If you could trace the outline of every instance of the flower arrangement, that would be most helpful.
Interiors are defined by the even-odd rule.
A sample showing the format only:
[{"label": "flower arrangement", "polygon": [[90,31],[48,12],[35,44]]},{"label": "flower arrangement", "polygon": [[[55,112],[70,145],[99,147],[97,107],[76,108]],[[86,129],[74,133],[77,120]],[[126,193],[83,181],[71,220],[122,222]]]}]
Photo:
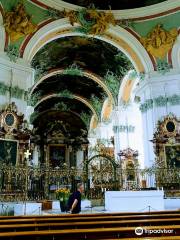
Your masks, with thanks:
[{"label": "flower arrangement", "polygon": [[66,188],[59,188],[61,189],[57,189],[56,192],[56,196],[59,201],[63,202],[67,202],[70,195],[70,190]]}]

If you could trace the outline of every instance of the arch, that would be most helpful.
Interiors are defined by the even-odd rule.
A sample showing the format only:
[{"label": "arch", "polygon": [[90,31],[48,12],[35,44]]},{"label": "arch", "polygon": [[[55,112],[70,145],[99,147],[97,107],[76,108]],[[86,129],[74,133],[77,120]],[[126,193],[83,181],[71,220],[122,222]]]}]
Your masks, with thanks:
[{"label": "arch", "polygon": [[0,44],[1,42],[0,47],[0,52],[4,52],[4,50],[6,42],[6,34],[5,29],[3,25],[3,9],[0,3]]},{"label": "arch", "polygon": [[104,101],[101,113],[101,119],[104,120],[109,120],[113,109],[113,106],[111,100],[110,102],[108,98]]},{"label": "arch", "polygon": [[95,115],[94,115],[91,117],[89,129],[92,130],[92,129],[96,129],[98,124],[98,121]]},{"label": "arch", "polygon": [[[121,51],[131,60],[135,67],[138,72],[150,72],[154,70],[153,65],[150,58],[148,54],[141,44],[131,33],[124,29],[118,26],[110,28],[103,36],[91,36],[111,44],[116,47]],[[33,57],[38,51],[41,48],[46,44],[51,41],[61,37],[72,36],[82,36],[83,34],[75,32],[73,27],[70,24],[68,19],[61,19],[49,23],[38,30],[31,38],[28,42],[25,41],[21,47],[21,50],[24,49],[23,58],[27,61],[31,61]]]},{"label": "arch", "polygon": [[[82,97],[77,95],[73,95],[73,98],[81,102],[87,106],[92,112],[96,117],[98,120],[98,116],[95,110],[91,104],[85,99]],[[51,94],[49,95],[48,95],[44,97],[39,101],[37,103],[34,108],[35,108],[40,104],[45,101],[54,97],[59,97],[59,95],[57,94]]]},{"label": "arch", "polygon": [[132,91],[134,86],[136,82],[136,80],[133,76],[132,78],[131,75],[132,71],[129,71],[127,75],[123,78],[119,91],[118,101],[118,105],[120,105],[122,101],[126,103],[130,100]]},{"label": "arch", "polygon": [[[112,102],[114,105],[114,100],[112,94],[104,82],[102,81],[100,77],[93,73],[89,71],[85,70],[83,70],[83,76],[84,76],[94,81],[100,85],[106,93],[107,93],[108,97]],[[29,94],[32,94],[36,87],[45,80],[50,77],[55,75],[63,73],[63,70],[65,69],[56,69],[54,70],[53,70],[49,73],[41,78],[40,80],[35,83],[31,90],[31,93]]]},{"label": "arch", "polygon": [[[179,35],[177,39],[171,51],[170,50],[170,55],[169,57],[171,62],[174,69],[180,69],[180,34]],[[180,29],[179,28],[179,33],[180,33]]]},{"label": "arch", "polygon": [[[38,117],[43,115],[44,114],[48,113],[49,111],[49,109],[46,110],[42,111],[41,111],[38,116]],[[80,117],[78,113],[73,111],[69,111],[78,117],[80,118]]]},{"label": "arch", "polygon": [[[116,19],[142,19],[140,20],[148,19],[157,18],[160,16],[168,15],[169,14],[176,11],[179,7],[179,2],[177,1],[167,0],[165,5],[164,2],[155,4],[149,6],[137,8],[122,10],[112,10],[112,13],[115,15]],[[72,10],[77,10],[83,7],[77,6],[79,5],[72,4],[62,0],[37,0],[30,0],[41,6],[44,5],[44,8],[51,7],[55,8],[61,11],[65,9]]]}]

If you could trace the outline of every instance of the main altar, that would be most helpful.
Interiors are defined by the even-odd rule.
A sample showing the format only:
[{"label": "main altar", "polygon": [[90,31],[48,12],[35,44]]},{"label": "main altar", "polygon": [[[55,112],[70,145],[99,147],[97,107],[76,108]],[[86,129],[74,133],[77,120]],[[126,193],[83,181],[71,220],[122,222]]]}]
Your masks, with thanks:
[{"label": "main altar", "polygon": [[[168,116],[158,123],[154,137],[151,141],[154,146],[156,157],[155,163],[151,168],[140,169],[138,159],[139,154],[137,150],[129,148],[122,150],[118,153],[118,159],[115,159],[114,152],[114,137],[105,142],[99,138],[94,146],[90,148],[86,131],[81,128],[81,135],[74,140],[67,135],[67,130],[68,126],[62,121],[56,121],[51,125],[45,120],[36,123],[39,128],[30,129],[23,115],[19,113],[15,104],[11,103],[1,110],[0,117],[1,124],[0,133],[0,155],[1,159],[0,172],[0,198],[1,202],[27,202],[32,201],[38,204],[49,200],[53,202],[56,200],[56,190],[60,188],[67,188],[74,192],[77,182],[83,182],[85,187],[85,198],[91,200],[92,204],[96,205],[105,206],[106,211],[114,211],[139,210],[148,208],[160,210],[164,210],[164,198],[171,196],[177,197],[179,193],[180,174],[179,161],[179,137],[180,121],[174,116]],[[20,204],[21,211],[24,211],[24,205]],[[46,132],[42,132],[45,123],[47,124],[45,128]],[[135,202],[135,207],[131,208]]]}]

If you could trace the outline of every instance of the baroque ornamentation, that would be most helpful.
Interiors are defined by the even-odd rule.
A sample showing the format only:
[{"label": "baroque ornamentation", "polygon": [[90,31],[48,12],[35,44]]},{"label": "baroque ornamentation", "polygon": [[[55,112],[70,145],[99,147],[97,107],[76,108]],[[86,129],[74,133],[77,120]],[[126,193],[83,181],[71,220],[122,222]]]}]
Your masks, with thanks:
[{"label": "baroque ornamentation", "polygon": [[171,96],[159,96],[155,98],[146,100],[145,102],[140,105],[140,110],[141,112],[145,112],[150,109],[154,107],[152,106],[155,105],[157,107],[162,107],[167,105],[165,104],[175,105],[179,105],[180,103],[180,95],[175,94]]},{"label": "baroque ornamentation", "polygon": [[161,96],[158,97],[154,99],[155,106],[159,107],[166,106],[168,98],[167,100],[167,97]]},{"label": "baroque ornamentation", "polygon": [[93,94],[92,93],[90,101],[94,108],[96,112],[99,116],[100,119],[100,117],[103,103],[103,99],[102,101],[97,97]]},{"label": "baroque ornamentation", "polygon": [[5,106],[0,112],[0,123],[1,121],[0,128],[0,137],[6,139],[6,138],[11,139],[19,139],[24,140],[29,138],[29,136],[30,132],[28,128],[28,124],[26,120],[24,119],[24,115],[18,111],[17,107],[14,101]]},{"label": "baroque ornamentation", "polygon": [[11,87],[2,82],[0,82],[0,95],[5,95],[9,92],[10,93],[12,97],[19,99],[23,99],[23,96],[25,101],[25,97],[26,91],[23,89],[22,89],[17,86],[15,86]]},{"label": "baroque ornamentation", "polygon": [[52,8],[48,8],[47,11],[47,15],[48,17],[56,20],[63,17],[63,12],[57,10]]},{"label": "baroque ornamentation", "polygon": [[110,24],[114,25],[115,27],[116,23],[113,15],[110,10],[109,12],[98,11],[94,8],[89,9],[83,8],[76,12],[77,11],[74,11],[64,12],[65,17],[68,17],[70,22],[73,27],[75,23],[81,24],[80,25],[80,27],[76,28],[76,30],[86,34],[98,35],[102,35],[108,28]]},{"label": "baroque ornamentation", "polygon": [[6,95],[7,91],[9,90],[9,86],[7,86],[4,82],[0,82],[0,95]]},{"label": "baroque ornamentation", "polygon": [[28,101],[27,101],[29,106],[33,106],[34,107],[40,99],[42,94],[41,94],[40,90],[39,92],[33,93],[33,94],[29,96]]},{"label": "baroque ornamentation", "polygon": [[175,41],[178,35],[178,32],[176,28],[174,28],[169,31],[164,30],[161,24],[158,24],[146,37],[142,37],[140,40],[141,42],[148,52],[157,58],[163,59],[171,48],[172,48]]},{"label": "baroque ornamentation", "polygon": [[84,112],[83,111],[80,115],[80,116],[82,120],[86,125],[88,128],[90,124],[90,115]]},{"label": "baroque ornamentation", "polygon": [[7,12],[5,13],[4,18],[4,26],[6,30],[7,33],[9,34],[11,42],[15,42],[20,39],[20,38],[32,33],[35,31],[36,31],[37,27],[36,25],[32,23],[31,18],[26,12],[24,5],[22,3],[18,3],[16,7],[12,10],[14,11]]},{"label": "baroque ornamentation", "polygon": [[172,168],[176,167],[180,168],[180,159],[179,155],[180,151],[180,119],[175,116],[176,115],[170,114],[169,114],[157,122],[157,128],[155,133],[154,133],[152,141],[154,145],[154,149],[157,159],[156,157],[156,162],[159,167],[170,167],[172,172]]},{"label": "baroque ornamentation", "polygon": [[53,108],[55,110],[68,111],[71,109],[69,108],[71,107],[67,106],[68,105],[62,102],[58,102],[60,103],[55,104]]},{"label": "baroque ornamentation", "polygon": [[150,109],[153,108],[153,99],[149,99],[147,100],[142,104],[140,106],[140,110],[141,112],[145,112]]},{"label": "baroque ornamentation", "polygon": [[75,64],[73,64],[71,65],[65,69],[63,71],[61,74],[65,74],[73,76],[83,76],[83,71],[80,67]]},{"label": "baroque ornamentation", "polygon": [[180,105],[180,95],[175,94],[173,95],[168,97],[168,102],[172,105]]},{"label": "baroque ornamentation", "polygon": [[135,126],[129,125],[121,125],[117,126],[113,126],[113,132],[115,133],[122,132],[126,132],[131,133],[135,131]]},{"label": "baroque ornamentation", "polygon": [[19,51],[17,47],[11,44],[12,45],[10,45],[5,49],[8,57],[9,57],[10,61],[15,62],[17,62],[17,60],[19,57]]},{"label": "baroque ornamentation", "polygon": [[105,82],[107,86],[111,92],[113,96],[117,103],[117,98],[119,91],[120,84],[120,80],[118,76],[112,72],[108,70],[105,76],[104,75]]},{"label": "baroque ornamentation", "polygon": [[170,71],[171,67],[165,60],[158,59],[157,62],[157,71],[163,75]]},{"label": "baroque ornamentation", "polygon": [[59,97],[70,98],[68,99],[73,99],[73,94],[68,90],[64,90],[59,93],[58,94]]}]

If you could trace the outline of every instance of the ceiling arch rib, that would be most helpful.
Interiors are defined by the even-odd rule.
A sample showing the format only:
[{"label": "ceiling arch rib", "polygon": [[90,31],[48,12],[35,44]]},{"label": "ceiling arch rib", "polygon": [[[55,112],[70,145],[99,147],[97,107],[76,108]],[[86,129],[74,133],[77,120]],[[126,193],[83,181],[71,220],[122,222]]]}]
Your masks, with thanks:
[{"label": "ceiling arch rib", "polygon": [[[147,53],[139,41],[130,33],[126,30],[116,26],[114,30],[108,30],[108,34],[104,34],[100,39],[105,42],[109,43],[125,53],[130,59],[132,61],[138,72],[149,72],[154,70],[152,62]],[[24,49],[23,57],[25,61],[31,62],[34,56],[43,46],[52,41],[56,39],[61,38],[68,36],[84,36],[80,33],[74,32],[74,28],[70,24],[68,19],[61,19],[52,22],[43,27],[36,32],[28,42],[24,42],[21,49]],[[94,38],[98,38],[96,35]]]},{"label": "ceiling arch rib", "polygon": [[[154,4],[146,4],[142,2],[144,1],[135,0],[137,1],[132,0],[130,5],[129,1],[124,1],[123,5],[124,4],[126,4],[126,9],[123,9],[122,10],[122,5],[121,5],[123,1],[118,1],[114,0],[114,5],[120,5],[119,7],[115,7],[111,6],[112,11],[114,15],[115,15],[118,20],[119,18],[126,19],[130,19],[147,17],[151,18],[155,17],[159,17],[157,15],[161,13],[161,14],[165,15],[169,13],[170,10],[175,9],[180,6],[178,1],[166,0],[166,4],[165,5],[163,0],[155,1],[158,3]],[[57,9],[61,11],[65,9],[72,10],[77,10],[80,8],[85,6],[88,7],[88,1],[76,0],[76,4],[74,0],[63,1],[61,0],[38,0],[42,3],[50,7],[56,8]],[[108,11],[110,6],[109,1],[99,1],[100,6],[97,6],[98,9],[105,9],[105,7],[101,8],[101,5],[105,5]],[[143,5],[147,5],[145,6],[143,8]],[[131,5],[134,4],[134,6]],[[34,1],[36,0],[31,0]],[[84,4],[82,3],[85,2]]]},{"label": "ceiling arch rib", "polygon": [[[97,76],[96,74],[86,70],[81,71],[83,72],[83,76],[84,76],[92,80],[100,85],[107,95],[110,101],[114,104],[114,99],[111,92],[101,78],[102,77]],[[51,77],[59,74],[63,74],[64,69],[57,69],[53,70],[49,73],[41,78],[40,80],[35,83],[31,90],[30,95],[33,94],[33,93],[35,90],[42,82]]]},{"label": "ceiling arch rib", "polygon": [[[73,94],[73,98],[81,102],[87,106],[92,112],[93,114],[96,118],[97,120],[98,118],[98,116],[94,108],[87,100],[80,96],[74,95]],[[59,95],[57,94],[50,94],[44,97],[36,103],[35,108],[36,108],[42,103],[45,101],[47,101],[49,99],[59,97]]]}]

